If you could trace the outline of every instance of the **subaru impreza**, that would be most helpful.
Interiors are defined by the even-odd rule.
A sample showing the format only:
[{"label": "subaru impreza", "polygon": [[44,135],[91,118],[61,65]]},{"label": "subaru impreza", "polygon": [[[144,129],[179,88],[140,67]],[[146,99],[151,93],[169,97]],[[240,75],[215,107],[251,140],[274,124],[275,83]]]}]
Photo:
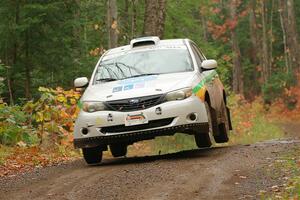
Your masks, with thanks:
[{"label": "subaru impreza", "polygon": [[90,79],[83,77],[74,80],[75,88],[85,88],[80,101],[81,110],[75,124],[74,135],[74,147],[82,149],[85,161],[89,164],[101,163],[102,157],[102,152],[109,149],[114,157],[126,156],[128,146],[139,141],[153,139],[159,136],[168,136],[180,133],[194,135],[195,142],[199,148],[210,148],[214,142],[219,143],[229,142],[228,135],[231,128],[230,114],[227,104],[226,94],[223,86],[216,71],[217,61],[207,59],[203,53],[194,42],[188,39],[175,39],[161,40],[157,37],[145,37],[132,40],[129,45],[123,46],[106,51],[99,60]]}]

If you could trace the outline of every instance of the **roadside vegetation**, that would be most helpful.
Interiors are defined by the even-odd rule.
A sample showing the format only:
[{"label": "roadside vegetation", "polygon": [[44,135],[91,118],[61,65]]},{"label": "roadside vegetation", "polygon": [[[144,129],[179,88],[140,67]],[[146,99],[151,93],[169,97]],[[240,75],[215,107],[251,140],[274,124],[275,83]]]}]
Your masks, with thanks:
[{"label": "roadside vegetation", "polygon": [[273,179],[277,179],[280,184],[274,185],[266,190],[260,190],[259,194],[261,198],[265,200],[274,199],[291,199],[295,200],[299,199],[300,195],[300,153],[299,149],[290,149],[289,151],[283,154],[277,159],[274,162],[270,163],[268,169],[266,169],[267,173],[272,174],[270,175]]},{"label": "roadside vegetation", "polygon": [[4,102],[0,103],[0,176],[6,175],[11,171],[21,171],[29,167],[43,166],[65,160],[71,159],[79,155],[79,151],[75,151],[72,144],[73,138],[72,133],[75,119],[79,110],[77,103],[81,94],[72,90],[65,91],[61,88],[52,89],[39,87],[40,97],[35,101],[29,101],[21,106],[16,105],[10,106]]}]

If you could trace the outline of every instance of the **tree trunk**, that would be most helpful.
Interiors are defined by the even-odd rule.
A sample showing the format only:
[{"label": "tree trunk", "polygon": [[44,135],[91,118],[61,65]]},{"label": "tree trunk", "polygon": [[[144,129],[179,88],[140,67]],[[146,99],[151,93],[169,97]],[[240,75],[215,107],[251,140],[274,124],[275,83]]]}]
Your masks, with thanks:
[{"label": "tree trunk", "polygon": [[166,13],[166,0],[145,0],[145,9],[144,28],[144,35],[149,36],[157,36],[163,39],[165,21]]},{"label": "tree trunk", "polygon": [[295,18],[294,10],[293,5],[294,7],[294,1],[292,0],[280,0],[279,3],[279,8],[280,6],[279,12],[280,16],[281,26],[283,34],[284,50],[285,59],[287,72],[292,72],[293,68],[295,71],[295,69],[299,70],[300,63],[299,50],[299,46],[298,42]]},{"label": "tree trunk", "polygon": [[270,65],[269,56],[268,39],[267,26],[267,22],[266,17],[267,13],[266,6],[264,1],[261,1],[262,15],[262,52],[262,62],[263,82],[266,83],[269,78]]},{"label": "tree trunk", "polygon": [[[260,58],[261,52],[261,47],[259,41],[259,39],[257,33],[258,30],[257,25],[257,21],[255,13],[256,7],[256,0],[251,0],[250,3],[249,16],[250,30],[251,48],[251,62],[254,64],[255,68],[253,71],[252,77],[250,77],[254,80],[257,80],[258,75],[256,67],[261,67],[261,56]],[[253,89],[255,94],[257,94],[260,92],[260,88],[255,87],[255,85],[252,85],[252,89]]]},{"label": "tree trunk", "polygon": [[273,33],[273,21],[274,5],[275,7],[274,3],[274,0],[272,0],[271,3],[271,14],[269,24],[270,24],[269,39],[270,37],[269,44],[269,72],[268,72],[271,77],[272,72],[273,58],[273,36],[274,38]]},{"label": "tree trunk", "polygon": [[132,40],[135,36],[136,38],[136,34],[137,20],[137,13],[136,6],[137,0],[133,0],[131,1],[132,3],[132,9],[131,24],[131,38]]},{"label": "tree trunk", "polygon": [[260,60],[258,57],[260,54],[260,50],[257,33],[257,21],[255,13],[256,7],[256,0],[251,0],[250,5],[249,15],[250,29],[250,35],[252,48],[251,53],[251,59],[252,61],[256,66],[260,64],[259,61]]},{"label": "tree trunk", "polygon": [[[82,30],[81,29],[81,25],[78,26],[76,22],[76,25],[74,22],[73,28],[74,42],[76,46],[76,50],[74,51],[78,51],[79,57],[81,54],[81,34]],[[74,4],[76,5],[74,15],[74,21],[80,21],[81,15],[81,5],[80,0],[74,0]],[[78,50],[79,48],[79,52]]]},{"label": "tree trunk", "polygon": [[31,95],[31,89],[30,91],[31,85],[31,79],[30,70],[29,53],[29,30],[27,30],[25,37],[25,76],[26,80],[25,81],[25,96],[27,100],[31,100],[32,96]]},{"label": "tree trunk", "polygon": [[164,30],[166,14],[166,0],[158,0],[157,3],[157,7],[158,5],[157,10],[158,17],[157,26],[157,30],[156,35],[161,38],[163,38],[164,34]]},{"label": "tree trunk", "polygon": [[280,0],[279,3],[280,4],[279,7],[280,7],[279,12],[281,25],[283,36],[284,51],[285,61],[286,71],[287,73],[291,70],[289,58],[289,51],[287,45],[287,36],[285,22],[286,24],[285,7],[285,0]]},{"label": "tree trunk", "polygon": [[299,50],[298,35],[297,31],[295,14],[294,7],[294,0],[286,0],[287,16],[287,23],[288,21],[287,27],[288,45],[290,50],[291,62],[293,69],[295,69],[299,70],[300,68],[300,57]]},{"label": "tree trunk", "polygon": [[9,93],[9,103],[10,105],[14,105],[13,93],[12,88],[12,81],[10,77],[9,69],[8,67],[6,72],[7,74],[7,85]]},{"label": "tree trunk", "polygon": [[208,42],[208,37],[207,22],[206,17],[203,10],[202,12],[200,8],[200,16],[202,29],[203,35],[203,40],[206,42]]},{"label": "tree trunk", "polygon": [[[241,54],[239,46],[235,28],[234,28],[232,29],[231,30],[231,39],[233,55],[233,89],[234,93],[243,95],[243,89],[244,85],[243,80],[243,75],[241,63]],[[236,7],[237,3],[236,0],[232,0],[229,5],[230,13],[231,20],[237,20],[236,17]]]},{"label": "tree trunk", "polygon": [[107,16],[108,34],[108,47],[111,48],[117,47],[118,43],[118,21],[117,16],[118,18],[117,5],[116,0],[108,0],[107,5],[108,6],[107,11]]}]

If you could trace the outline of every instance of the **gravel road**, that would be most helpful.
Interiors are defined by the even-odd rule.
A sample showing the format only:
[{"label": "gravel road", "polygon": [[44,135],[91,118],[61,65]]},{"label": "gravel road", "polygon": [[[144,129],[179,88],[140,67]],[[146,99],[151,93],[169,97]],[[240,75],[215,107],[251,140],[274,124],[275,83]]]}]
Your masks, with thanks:
[{"label": "gravel road", "polygon": [[258,192],[272,186],[278,180],[274,180],[266,174],[269,164],[276,159],[283,153],[289,149],[296,148],[300,148],[299,141],[291,141],[272,141],[250,145],[245,145],[211,148],[213,149],[203,149],[180,152],[172,154],[140,157],[120,158],[105,159],[101,165],[95,166],[88,166],[81,160],[41,169],[36,169],[35,171],[12,177],[8,177],[0,179],[0,199],[28,199],[32,200],[41,199],[71,199],[103,199],[107,200],[112,199],[162,199],[170,199],[174,200],[191,199],[259,199]]}]

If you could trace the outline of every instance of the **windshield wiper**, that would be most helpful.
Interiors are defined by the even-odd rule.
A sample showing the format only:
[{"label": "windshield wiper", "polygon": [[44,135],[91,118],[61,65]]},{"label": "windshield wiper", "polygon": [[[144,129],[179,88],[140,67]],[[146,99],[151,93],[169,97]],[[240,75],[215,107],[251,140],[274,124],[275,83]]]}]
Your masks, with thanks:
[{"label": "windshield wiper", "polygon": [[101,79],[97,79],[96,81],[107,82],[115,81],[119,79],[111,78],[99,78]]},{"label": "windshield wiper", "polygon": [[133,78],[138,77],[147,76],[156,75],[160,75],[160,73],[146,73],[144,74],[140,74],[128,77],[124,78],[125,79]]}]

